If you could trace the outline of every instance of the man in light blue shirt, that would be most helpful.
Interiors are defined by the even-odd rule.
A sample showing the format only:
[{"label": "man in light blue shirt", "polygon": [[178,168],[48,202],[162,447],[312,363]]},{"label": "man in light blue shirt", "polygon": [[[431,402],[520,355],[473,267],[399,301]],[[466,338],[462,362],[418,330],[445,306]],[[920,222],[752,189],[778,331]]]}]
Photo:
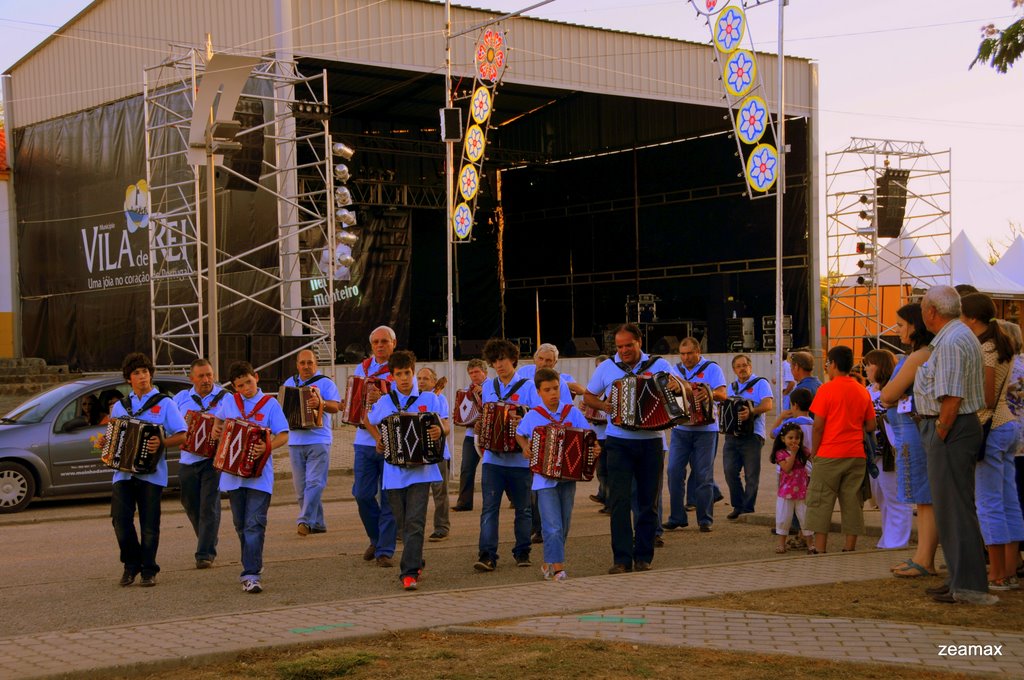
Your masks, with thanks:
[{"label": "man in light blue shirt", "polygon": [[[744,354],[737,354],[732,361],[732,367],[737,379],[728,386],[728,397],[740,397],[753,403],[752,409],[740,409],[739,420],[754,419],[753,434],[727,435],[723,447],[723,466],[730,493],[730,504],[734,507],[726,519],[735,520],[741,515],[754,512],[759,484],[761,453],[766,434],[764,414],[773,409],[773,394],[770,385],[766,379],[753,374],[750,357]],[[741,469],[744,475],[742,481],[740,475]]]},{"label": "man in light blue shirt", "polygon": [[[154,587],[156,575],[161,569],[156,561],[160,530],[160,501],[163,489],[167,486],[168,474],[166,455],[161,453],[156,470],[148,475],[117,471],[113,475],[111,515],[124,569],[120,582],[121,586],[130,586],[140,573],[142,587]],[[127,355],[122,364],[122,373],[130,388],[129,395],[114,405],[110,414],[112,418],[132,417],[159,425],[163,428],[164,440],[152,436],[147,444],[150,453],[155,452],[161,447],[181,446],[185,439],[186,425],[175,403],[169,396],[161,394],[153,385],[154,365],[147,355],[136,352]],[[138,508],[140,532],[136,531],[134,520],[136,506]]]},{"label": "man in light blue shirt", "polygon": [[[180,454],[179,477],[181,503],[197,537],[195,557],[196,569],[210,568],[215,561],[221,515],[221,499],[219,487],[220,472],[213,467],[213,457],[199,455],[182,449]],[[199,358],[192,362],[189,374],[193,387],[178,393],[174,399],[182,416],[187,417],[188,412],[213,413],[228,392],[215,382],[213,366],[207,359]]]},{"label": "man in light blue shirt", "polygon": [[327,483],[332,440],[331,415],[338,412],[340,400],[338,389],[333,381],[319,371],[316,355],[313,351],[307,349],[299,352],[296,358],[297,374],[290,377],[283,383],[285,387],[299,387],[314,386],[315,390],[308,403],[310,408],[323,410],[322,426],[307,429],[291,428],[289,436],[289,452],[294,486],[300,511],[297,520],[297,533],[301,536],[326,532],[322,501],[322,496]]}]

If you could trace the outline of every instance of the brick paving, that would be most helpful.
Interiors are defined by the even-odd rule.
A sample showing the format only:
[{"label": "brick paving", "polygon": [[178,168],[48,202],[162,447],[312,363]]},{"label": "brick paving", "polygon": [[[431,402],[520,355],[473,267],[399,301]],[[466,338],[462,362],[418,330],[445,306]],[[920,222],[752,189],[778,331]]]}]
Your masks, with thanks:
[{"label": "brick paving", "polygon": [[[790,558],[573,579],[563,583],[538,583],[436,592],[404,593],[392,596],[269,609],[238,614],[176,619],[147,624],[40,633],[0,639],[0,678],[29,678],[68,674],[120,671],[220,658],[240,651],[353,639],[387,632],[455,626],[455,630],[492,631],[630,640],[643,643],[699,646],[766,652],[774,649],[773,631],[798,626],[806,640],[797,650],[776,649],[822,658],[935,665],[973,672],[996,672],[1020,677],[1024,668],[1024,636],[926,626],[665,606],[660,603],[722,593],[788,587],[887,577],[892,555],[884,551],[799,557],[800,569],[794,569]],[[936,644],[1003,644],[1003,657],[939,658]],[[472,629],[469,624],[526,619],[498,629]]]}]

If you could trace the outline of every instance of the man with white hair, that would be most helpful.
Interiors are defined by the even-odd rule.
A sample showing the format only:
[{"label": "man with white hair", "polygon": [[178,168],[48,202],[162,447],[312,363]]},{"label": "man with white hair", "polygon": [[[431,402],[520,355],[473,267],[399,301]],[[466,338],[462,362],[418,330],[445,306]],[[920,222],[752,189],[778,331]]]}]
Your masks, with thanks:
[{"label": "man with white hair", "polygon": [[988,580],[982,537],[975,507],[975,464],[983,438],[977,411],[985,406],[983,357],[979,342],[973,332],[960,321],[961,306],[959,293],[951,286],[935,286],[926,293],[920,306],[925,327],[936,335],[930,343],[931,355],[917,370],[914,385],[914,407],[927,456],[928,478],[933,497],[935,518],[949,573],[946,584],[926,590],[937,602],[956,603],[993,604],[999,599],[988,593]]},{"label": "man with white hair", "polygon": [[[559,351],[556,345],[549,343],[541,343],[534,354],[532,365],[524,365],[518,369],[519,375],[532,381],[537,369],[542,368],[550,368],[554,370],[559,358]],[[572,402],[574,397],[584,394],[585,390],[571,375],[559,373],[561,379],[560,398],[565,403]]]},{"label": "man with white hair", "polygon": [[[386,495],[382,491],[384,460],[376,451],[376,441],[364,426],[360,425],[355,437],[354,478],[352,493],[357,505],[359,515],[371,543],[362,554],[365,561],[375,560],[378,566],[391,567],[396,544],[396,522]],[[374,329],[369,336],[372,355],[357,366],[354,372],[355,376],[392,380],[388,362],[397,345],[395,330],[383,325]],[[374,385],[367,389],[367,409],[380,398],[381,393]]]}]

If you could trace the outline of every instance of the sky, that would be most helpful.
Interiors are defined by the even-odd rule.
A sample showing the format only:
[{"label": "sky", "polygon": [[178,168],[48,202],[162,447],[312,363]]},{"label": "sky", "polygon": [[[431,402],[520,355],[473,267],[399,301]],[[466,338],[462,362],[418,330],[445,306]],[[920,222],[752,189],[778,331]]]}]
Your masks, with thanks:
[{"label": "sky", "polygon": [[[852,136],[923,142],[929,152],[951,150],[953,234],[965,231],[983,255],[991,239],[1000,250],[1010,239],[1010,222],[1024,227],[1024,177],[1015,154],[1024,151],[1024,61],[1004,76],[983,65],[967,69],[977,50],[982,26],[991,23],[1003,28],[1015,19],[1011,0],[790,0],[785,11],[785,53],[814,60],[819,69],[820,154],[844,149]],[[704,42],[709,38],[708,29],[686,0],[556,0],[526,15],[578,24]],[[85,0],[0,0],[0,69],[6,69],[89,3]],[[777,51],[777,3],[770,2],[747,12],[756,52]],[[535,4],[538,0],[474,0],[460,4],[512,12]]]}]

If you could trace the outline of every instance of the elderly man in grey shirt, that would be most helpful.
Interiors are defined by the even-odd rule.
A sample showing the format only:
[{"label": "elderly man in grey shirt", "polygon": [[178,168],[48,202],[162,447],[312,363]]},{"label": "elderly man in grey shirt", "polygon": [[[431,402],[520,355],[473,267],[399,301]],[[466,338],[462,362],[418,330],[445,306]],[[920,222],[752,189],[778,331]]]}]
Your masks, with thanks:
[{"label": "elderly man in grey shirt", "polygon": [[914,386],[914,405],[918,418],[918,425],[927,455],[928,477],[934,500],[934,511],[940,540],[948,567],[949,575],[946,584],[927,590],[936,602],[990,604],[999,600],[989,593],[982,537],[975,507],[975,472],[976,456],[982,441],[982,431],[976,412],[984,406],[983,358],[980,345],[972,331],[960,321],[960,296],[953,287],[935,285],[922,299],[922,316],[927,329],[936,334],[931,343],[931,356],[917,371]]}]

